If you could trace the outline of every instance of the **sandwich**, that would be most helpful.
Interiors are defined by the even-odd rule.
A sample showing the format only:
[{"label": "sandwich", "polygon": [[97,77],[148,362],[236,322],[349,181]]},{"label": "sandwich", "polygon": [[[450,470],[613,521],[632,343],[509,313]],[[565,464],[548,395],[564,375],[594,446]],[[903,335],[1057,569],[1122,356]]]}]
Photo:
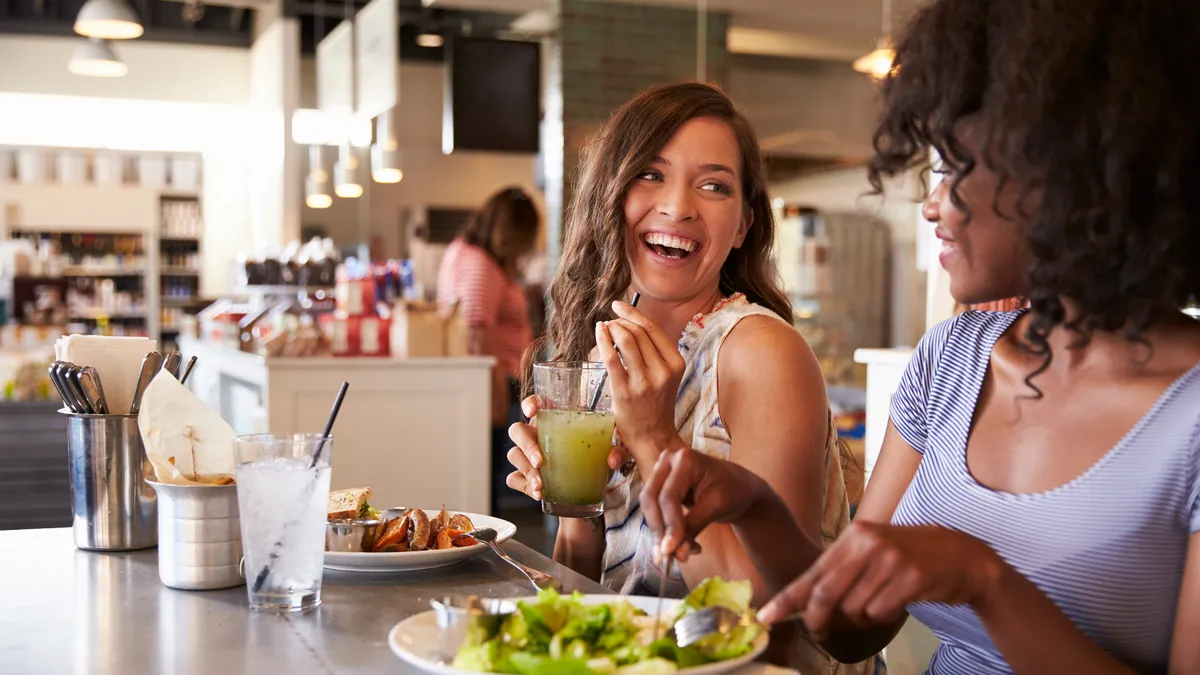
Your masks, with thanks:
[{"label": "sandwich", "polygon": [[362,487],[330,492],[328,497],[327,514],[327,520],[372,519],[378,519],[382,514],[370,506],[368,501],[372,494],[371,487]]}]

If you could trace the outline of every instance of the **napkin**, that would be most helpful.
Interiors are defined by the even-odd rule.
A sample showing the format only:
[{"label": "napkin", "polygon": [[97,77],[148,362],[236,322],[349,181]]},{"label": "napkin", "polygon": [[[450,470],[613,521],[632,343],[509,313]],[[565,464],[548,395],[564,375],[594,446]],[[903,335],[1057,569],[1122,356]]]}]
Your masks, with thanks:
[{"label": "napkin", "polygon": [[168,372],[160,371],[152,380],[144,392],[138,418],[138,424],[148,458],[154,468],[159,482],[186,485],[208,484],[202,478],[234,474],[233,429],[218,415]]},{"label": "napkin", "polygon": [[109,410],[113,413],[127,414],[131,407],[142,362],[147,354],[156,349],[155,341],[144,337],[120,337],[77,335],[62,336],[55,345],[56,360],[67,361],[81,367],[92,366],[98,371]]}]

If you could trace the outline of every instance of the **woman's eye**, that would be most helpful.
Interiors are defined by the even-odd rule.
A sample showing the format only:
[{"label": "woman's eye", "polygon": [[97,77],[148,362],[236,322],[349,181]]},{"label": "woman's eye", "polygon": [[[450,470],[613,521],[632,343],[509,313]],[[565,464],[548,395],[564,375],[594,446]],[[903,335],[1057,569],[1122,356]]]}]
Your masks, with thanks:
[{"label": "woman's eye", "polygon": [[725,195],[733,195],[733,189],[729,186],[720,182],[710,182],[702,186],[702,189]]},{"label": "woman's eye", "polygon": [[661,180],[661,174],[656,171],[647,171],[638,175],[637,178],[639,180],[646,180],[657,181]]}]

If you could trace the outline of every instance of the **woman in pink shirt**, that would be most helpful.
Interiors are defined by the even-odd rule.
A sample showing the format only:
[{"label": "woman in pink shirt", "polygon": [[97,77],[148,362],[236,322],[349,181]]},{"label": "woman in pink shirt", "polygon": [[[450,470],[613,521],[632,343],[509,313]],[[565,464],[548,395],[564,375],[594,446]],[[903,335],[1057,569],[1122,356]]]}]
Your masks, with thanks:
[{"label": "woman in pink shirt", "polygon": [[471,353],[493,356],[498,360],[492,379],[493,470],[493,511],[496,496],[507,492],[504,482],[507,471],[508,425],[517,420],[518,383],[522,358],[533,339],[525,293],[520,281],[519,265],[534,249],[540,221],[538,212],[530,197],[520,188],[510,187],[493,194],[481,208],[469,218],[460,234],[449,246],[439,268],[437,295],[440,308],[447,309],[456,302],[467,323]]}]

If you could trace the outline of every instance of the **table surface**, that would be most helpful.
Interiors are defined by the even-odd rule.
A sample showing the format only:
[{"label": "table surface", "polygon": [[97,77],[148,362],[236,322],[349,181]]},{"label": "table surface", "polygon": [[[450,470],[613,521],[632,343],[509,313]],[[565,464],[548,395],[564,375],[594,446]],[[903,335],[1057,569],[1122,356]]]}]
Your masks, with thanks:
[{"label": "table surface", "polygon": [[[305,614],[275,615],[250,611],[245,587],[215,591],[178,591],[162,585],[158,577],[156,549],[127,553],[87,552],[75,549],[70,529],[0,531],[0,670],[6,674],[113,673],[132,675],[143,673],[217,673],[221,675],[255,672],[271,674],[418,673],[391,654],[386,635],[402,619],[429,609],[429,599],[455,592],[495,597],[529,596],[533,589],[520,573],[489,552],[440,570],[376,575],[325,571],[321,607]],[[566,592],[609,593],[607,589],[513,540],[503,546],[513,558],[562,579]]]}]

